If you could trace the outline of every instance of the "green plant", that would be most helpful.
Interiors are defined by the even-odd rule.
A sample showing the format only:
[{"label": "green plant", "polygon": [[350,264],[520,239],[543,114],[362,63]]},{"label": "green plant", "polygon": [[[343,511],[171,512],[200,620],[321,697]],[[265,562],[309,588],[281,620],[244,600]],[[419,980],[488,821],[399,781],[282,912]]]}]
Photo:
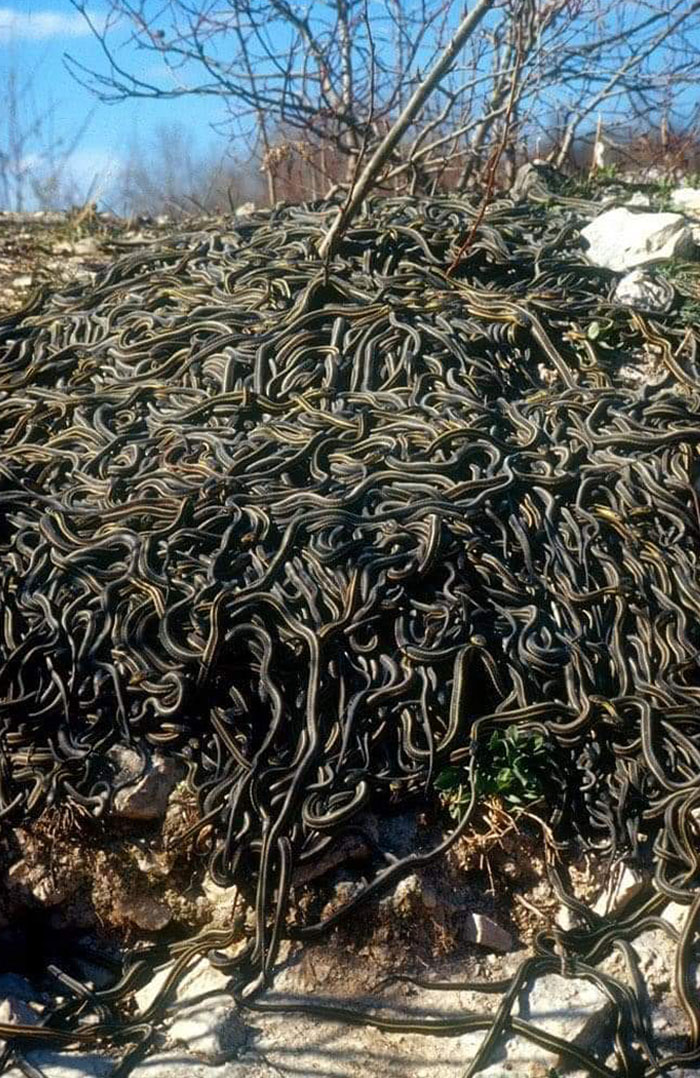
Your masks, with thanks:
[{"label": "green plant", "polygon": [[593,175],[594,179],[598,181],[598,183],[603,184],[610,182],[613,182],[619,178],[620,172],[619,166],[615,163],[612,163],[598,168]]},{"label": "green plant", "polygon": [[651,193],[654,206],[657,210],[665,211],[670,209],[672,205],[671,196],[677,185],[675,181],[669,177],[663,177],[654,183],[654,189]]},{"label": "green plant", "polygon": [[[477,761],[476,778],[476,792],[478,796],[493,795],[501,797],[506,804],[517,807],[536,800],[542,795],[543,781],[547,759],[545,739],[539,732],[527,733],[512,725],[503,730],[494,730],[487,744],[488,755]],[[451,766],[441,770],[435,781],[435,786],[452,817],[460,820],[469,802],[470,788],[467,768]]]},{"label": "green plant", "polygon": [[695,325],[700,323],[700,267],[697,262],[686,261],[679,259],[671,259],[666,262],[655,267],[655,273],[669,280],[673,285],[679,296],[679,302],[676,312],[676,317],[680,323],[685,325],[690,324]]}]

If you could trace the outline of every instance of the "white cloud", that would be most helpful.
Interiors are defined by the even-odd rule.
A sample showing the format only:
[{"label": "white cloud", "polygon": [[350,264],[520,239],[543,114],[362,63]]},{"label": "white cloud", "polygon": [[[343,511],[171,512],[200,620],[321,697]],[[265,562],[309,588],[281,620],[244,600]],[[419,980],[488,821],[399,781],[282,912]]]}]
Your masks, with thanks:
[{"label": "white cloud", "polygon": [[65,14],[46,10],[19,10],[9,7],[0,7],[0,43],[22,41],[39,41],[62,37],[78,37],[90,35],[91,31],[86,20],[77,12]]}]

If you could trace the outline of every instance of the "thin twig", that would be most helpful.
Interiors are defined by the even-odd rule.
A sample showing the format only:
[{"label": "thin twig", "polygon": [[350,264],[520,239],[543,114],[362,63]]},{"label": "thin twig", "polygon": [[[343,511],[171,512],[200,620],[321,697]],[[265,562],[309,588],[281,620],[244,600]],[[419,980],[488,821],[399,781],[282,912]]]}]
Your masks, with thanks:
[{"label": "thin twig", "polygon": [[519,76],[523,60],[522,38],[519,32],[516,39],[516,61],[512,76],[511,87],[506,112],[504,118],[503,134],[499,143],[492,153],[488,167],[485,191],[477,215],[467,236],[453,260],[447,271],[447,277],[451,276],[459,266],[464,256],[471,247],[491,201],[495,184],[497,169],[509,138],[512,115],[520,82]]},{"label": "thin twig", "polygon": [[[367,35],[370,53],[370,69],[369,102],[367,118],[363,133],[362,140],[353,175],[348,191],[346,199],[340,211],[341,216],[347,214],[352,200],[359,172],[366,154],[370,135],[374,121],[375,95],[375,48],[368,13],[367,0],[365,0],[363,16]],[[329,275],[332,250],[330,245],[326,252],[324,262],[324,279],[327,284]]]},{"label": "thin twig", "polygon": [[332,257],[344,232],[361,205],[396,146],[429,97],[451,68],[458,54],[487,12],[493,7],[495,0],[479,0],[476,6],[462,21],[455,34],[426,77],[415,90],[404,110],[375,151],[367,166],[359,177],[347,205],[339,213],[321,244],[320,253],[323,258]]}]

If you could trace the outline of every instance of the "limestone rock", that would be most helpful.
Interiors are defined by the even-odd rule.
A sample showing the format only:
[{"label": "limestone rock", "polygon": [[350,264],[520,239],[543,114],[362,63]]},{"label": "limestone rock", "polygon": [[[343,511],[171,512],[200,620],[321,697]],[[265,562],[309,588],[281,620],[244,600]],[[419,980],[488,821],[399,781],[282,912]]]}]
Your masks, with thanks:
[{"label": "limestone rock", "polygon": [[223,887],[216,884],[208,875],[202,884],[203,895],[211,912],[211,921],[216,926],[231,927],[236,913],[241,914],[245,908],[245,904],[241,899],[240,893],[235,886]]},{"label": "limestone rock", "polygon": [[631,271],[620,280],[613,294],[613,301],[625,306],[640,307],[646,310],[658,312],[667,312],[671,308],[674,298],[674,291],[669,282],[662,278],[654,278],[638,268]]},{"label": "limestone rock", "polygon": [[691,254],[694,248],[692,234],[682,215],[671,213],[636,213],[623,206],[603,213],[580,232],[587,245],[586,255],[590,263],[621,273],[639,266],[666,261],[672,258]]},{"label": "limestone rock", "polygon": [[460,919],[466,938],[490,950],[502,953],[513,949],[513,940],[510,934],[487,915],[470,910],[466,904],[458,903],[448,896],[439,894],[427,883],[423,881],[415,874],[410,874],[399,881],[393,892],[382,901],[382,905],[388,905],[396,915],[405,916],[423,911],[434,911],[439,907],[456,916]]},{"label": "limestone rock", "polygon": [[[363,890],[364,886],[359,880],[340,879],[335,885],[331,899],[324,905],[321,916],[324,919],[328,918],[337,912],[345,906],[358,894]],[[396,900],[396,892],[390,896],[389,901],[392,906]]]},{"label": "limestone rock", "polygon": [[600,204],[606,208],[611,208],[615,206],[625,206],[640,209],[650,209],[651,203],[649,196],[640,191],[635,191],[630,193],[628,188],[623,185],[616,185],[614,184],[605,188],[600,198]]},{"label": "limestone rock", "polygon": [[[145,770],[141,773],[141,760],[137,753],[125,747],[115,746],[110,753],[113,759],[122,769],[120,776],[126,771],[140,777],[120,788],[114,796],[114,810],[116,814],[127,819],[144,820],[162,819],[166,814],[169,797],[180,778],[181,771],[175,761],[157,752],[153,756]],[[119,754],[115,754],[115,749],[119,749]]]},{"label": "limestone rock", "polygon": [[[26,1053],[27,1062],[46,1078],[107,1078],[115,1071],[116,1061],[112,1058],[92,1053],[81,1053],[71,1052],[67,1054],[52,1050],[39,1050]],[[24,1078],[27,1072],[14,1067],[6,1073],[5,1078]]]},{"label": "limestone rock", "polygon": [[253,201],[249,201],[244,203],[243,203],[235,209],[235,216],[240,217],[248,216],[255,212],[256,207]]},{"label": "limestone rock", "polygon": [[159,901],[149,894],[141,894],[118,896],[114,901],[113,916],[118,921],[130,923],[146,931],[158,931],[166,926],[172,919],[172,910],[164,903]]},{"label": "limestone rock", "polygon": [[[185,1006],[191,1006],[208,996],[223,994],[231,979],[225,974],[211,965],[206,958],[202,958],[184,976],[177,984],[173,996],[173,1002]],[[157,997],[169,974],[169,970],[165,968],[158,973],[144,986],[135,993],[135,1000],[140,1011],[146,1010]]]},{"label": "limestone rock", "polygon": [[650,208],[651,204],[649,196],[640,191],[635,191],[625,202],[625,206],[636,208]]},{"label": "limestone rock", "polygon": [[594,911],[602,916],[606,916],[612,913],[619,913],[640,891],[643,887],[645,882],[641,875],[627,865],[621,870],[612,872],[608,878],[606,886],[593,907]]},{"label": "limestone rock", "polygon": [[137,750],[127,745],[115,744],[107,750],[106,755],[116,770],[115,780],[120,783],[130,781],[134,782],[142,776],[148,768],[148,763]]},{"label": "limestone rock", "polygon": [[679,187],[671,193],[671,202],[676,210],[689,216],[700,218],[700,188],[686,187]]},{"label": "limestone rock", "polygon": [[0,1000],[0,1024],[21,1025],[33,1025],[38,1023],[40,1016],[29,1005],[25,1000],[11,996]]},{"label": "limestone rock", "polygon": [[513,939],[509,933],[486,915],[470,912],[466,914],[467,920],[467,938],[480,945],[492,951],[503,953],[513,949]]},{"label": "limestone rock", "polygon": [[[537,978],[530,992],[521,996],[513,1012],[540,1029],[588,1050],[598,1045],[606,1035],[609,1018],[609,1010],[606,997],[593,985],[581,978],[574,979],[564,978],[557,973]],[[566,1073],[567,1078],[584,1078],[588,1071],[568,1069],[565,1060],[560,1060],[547,1049],[516,1036],[509,1038],[505,1046],[506,1058],[501,1062],[492,1064],[480,1073],[480,1078],[505,1078],[506,1074],[519,1075],[539,1073],[535,1069],[538,1064],[545,1068],[556,1067],[558,1073]]]},{"label": "limestone rock", "polygon": [[238,1015],[231,996],[222,994],[179,1009],[168,1030],[168,1041],[171,1045],[182,1046],[188,1054],[206,1063],[217,1064],[231,1057],[237,1050],[245,1045],[247,1038],[246,1026]]}]

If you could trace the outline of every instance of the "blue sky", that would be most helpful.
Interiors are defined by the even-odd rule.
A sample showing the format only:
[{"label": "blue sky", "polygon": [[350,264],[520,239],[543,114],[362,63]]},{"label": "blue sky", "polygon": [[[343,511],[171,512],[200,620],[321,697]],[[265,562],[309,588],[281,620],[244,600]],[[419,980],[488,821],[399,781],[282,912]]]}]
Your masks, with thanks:
[{"label": "blue sky", "polygon": [[[91,118],[72,158],[72,173],[86,198],[91,187],[108,202],[110,178],[126,160],[130,146],[137,140],[145,154],[153,144],[159,126],[177,123],[186,129],[193,152],[203,153],[215,145],[220,154],[225,148],[223,141],[210,128],[211,123],[221,119],[223,114],[212,99],[182,98],[175,101],[128,101],[111,105],[102,104],[86,89],[77,84],[65,67],[62,56],[67,51],[86,66],[104,70],[103,57],[99,45],[83,19],[67,0],[15,0],[6,4],[0,0],[0,77],[5,90],[11,72],[28,86],[19,97],[24,106],[20,122],[28,122],[31,113],[43,115],[51,109],[52,138],[70,142],[91,113]],[[157,64],[156,58],[141,55],[126,45],[124,57],[135,74],[148,76],[148,66]],[[105,9],[102,5],[88,0],[88,9],[98,22]]]},{"label": "blue sky", "polygon": [[[238,152],[244,160],[250,154],[243,145],[231,146],[211,126],[225,120],[225,111],[215,97],[184,96],[171,100],[128,100],[110,105],[102,103],[74,80],[64,65],[64,53],[68,52],[83,66],[105,72],[106,66],[101,48],[86,22],[68,0],[0,0],[0,79],[5,90],[13,76],[19,87],[18,98],[22,108],[17,126],[26,128],[34,116],[51,116],[42,133],[44,140],[61,140],[67,146],[85,125],[71,161],[76,201],[95,200],[103,207],[121,210],[121,206],[110,204],[110,179],[120,172],[136,143],[143,158],[159,161],[157,147],[159,129],[177,124],[184,133],[193,159],[214,154],[219,159]],[[116,51],[125,68],[138,77],[168,84],[164,66],[154,52],[140,52],[126,41]],[[9,110],[0,108],[0,210],[12,202],[2,184],[2,153],[7,143]],[[697,88],[678,88],[675,104],[688,114],[697,106]],[[94,23],[101,24],[109,7],[108,0],[85,0]],[[41,156],[41,139],[35,139],[24,153],[28,168]],[[611,10],[620,14],[643,11],[638,1],[619,2]],[[699,47],[697,22],[689,32],[693,47]],[[449,13],[456,18],[463,5],[455,2]],[[119,44],[117,31],[109,34],[110,44]],[[658,125],[659,117],[650,115],[650,126]],[[550,105],[560,103],[551,96],[544,98]],[[386,6],[376,1],[378,13]],[[596,123],[593,115],[588,127]]]}]

